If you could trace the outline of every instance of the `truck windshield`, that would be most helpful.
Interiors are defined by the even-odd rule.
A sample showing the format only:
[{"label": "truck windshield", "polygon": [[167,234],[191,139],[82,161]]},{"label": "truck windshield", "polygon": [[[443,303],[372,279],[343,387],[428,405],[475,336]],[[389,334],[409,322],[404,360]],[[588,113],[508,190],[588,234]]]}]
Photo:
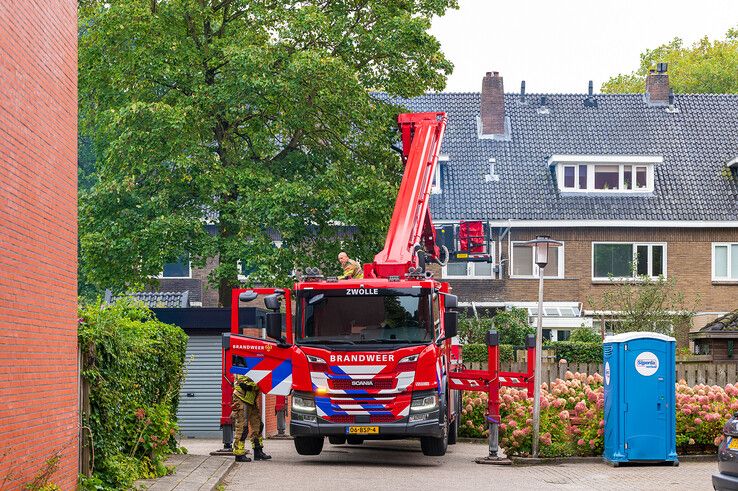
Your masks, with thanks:
[{"label": "truck windshield", "polygon": [[371,296],[349,296],[328,292],[312,292],[301,299],[299,305],[300,330],[297,334],[297,342],[305,344],[391,344],[428,343],[434,340],[434,320],[430,293],[415,291],[408,294],[390,294]]}]

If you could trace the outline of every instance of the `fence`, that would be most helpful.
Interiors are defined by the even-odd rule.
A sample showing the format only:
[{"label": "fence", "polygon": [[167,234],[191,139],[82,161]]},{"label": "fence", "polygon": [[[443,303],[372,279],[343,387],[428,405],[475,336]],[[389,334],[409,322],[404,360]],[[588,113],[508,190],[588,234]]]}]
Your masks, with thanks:
[{"label": "fence", "polygon": [[[685,379],[689,385],[702,384],[724,386],[729,383],[738,383],[738,363],[684,362],[676,362],[676,380]],[[597,373],[603,374],[602,364],[574,364],[542,363],[542,383],[550,384],[558,378],[563,379],[567,371],[591,374]],[[525,362],[500,363],[500,371],[524,372],[528,369]],[[487,363],[466,363],[466,367],[470,369],[487,370]]]}]

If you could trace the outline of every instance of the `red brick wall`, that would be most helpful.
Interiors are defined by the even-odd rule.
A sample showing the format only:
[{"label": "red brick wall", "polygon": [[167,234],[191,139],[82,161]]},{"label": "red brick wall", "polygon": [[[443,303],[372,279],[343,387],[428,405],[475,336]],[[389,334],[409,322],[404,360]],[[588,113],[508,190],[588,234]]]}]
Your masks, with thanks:
[{"label": "red brick wall", "polygon": [[77,39],[76,0],[2,0],[0,4],[0,225],[0,389],[0,489],[20,489],[42,469],[46,461],[58,453],[61,459],[51,481],[67,491],[75,488],[78,463],[78,384],[76,326],[77,227],[76,223],[77,67],[76,49]]}]

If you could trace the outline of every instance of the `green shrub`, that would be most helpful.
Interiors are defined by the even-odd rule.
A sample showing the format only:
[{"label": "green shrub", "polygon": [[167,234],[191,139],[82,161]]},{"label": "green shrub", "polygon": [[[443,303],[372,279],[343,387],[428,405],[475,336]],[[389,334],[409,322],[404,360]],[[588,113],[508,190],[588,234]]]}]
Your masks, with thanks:
[{"label": "green shrub", "polygon": [[556,361],[564,359],[569,363],[601,363],[603,358],[602,342],[591,343],[566,341],[548,342],[543,349],[551,349],[555,351]]},{"label": "green shrub", "polygon": [[524,346],[526,335],[535,333],[535,329],[528,324],[527,310],[514,308],[500,311],[493,317],[471,317],[464,314],[460,315],[458,332],[462,344],[484,344],[486,333],[493,328],[498,332],[500,345],[508,344],[515,346]]},{"label": "green shrub", "polygon": [[82,375],[89,386],[90,413],[84,415],[84,425],[91,431],[94,451],[93,477],[82,480],[79,487],[101,489],[128,489],[136,479],[156,477],[166,474],[168,470],[164,465],[165,458],[178,448],[174,436],[177,430],[176,417],[179,391],[183,378],[187,336],[180,328],[157,321],[149,309],[129,302],[121,301],[111,306],[91,305],[80,308],[78,335],[83,357]]},{"label": "green shrub", "polygon": [[[488,360],[487,344],[474,343],[476,344],[468,344],[463,346],[462,351],[462,357],[464,362],[482,362],[486,363]],[[500,362],[509,362],[513,361],[513,346],[509,345],[500,345],[499,350]]]},{"label": "green shrub", "polygon": [[601,335],[597,333],[593,330],[589,328],[583,327],[582,328],[574,329],[569,337],[568,341],[573,342],[596,343],[601,343],[602,339]]}]

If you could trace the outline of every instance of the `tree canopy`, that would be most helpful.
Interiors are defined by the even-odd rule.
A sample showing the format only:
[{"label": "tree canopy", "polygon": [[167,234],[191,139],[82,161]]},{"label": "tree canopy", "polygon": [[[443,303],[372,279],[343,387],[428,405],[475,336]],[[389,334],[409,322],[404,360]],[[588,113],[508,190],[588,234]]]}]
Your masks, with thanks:
[{"label": "tree canopy", "polygon": [[620,74],[612,77],[601,86],[604,93],[642,93],[645,89],[645,79],[650,69],[654,69],[657,63],[667,62],[670,85],[675,93],[738,93],[738,28],[727,31],[725,38],[712,41],[705,37],[691,45],[685,45],[682,39],[676,38],[653,49],[648,49],[641,54],[640,67],[630,74]]},{"label": "tree canopy", "polygon": [[207,258],[219,258],[219,265],[209,279],[218,286],[222,305],[229,305],[229,289],[237,284],[237,262],[253,272],[248,279],[285,285],[294,267],[311,265],[337,271],[336,254],[344,247],[351,256],[368,262],[381,247],[403,166],[390,145],[396,140],[395,119],[398,109],[371,94],[376,91],[409,98],[430,90],[442,90],[453,65],[441,53],[439,42],[428,33],[431,19],[456,6],[456,0],[115,0],[87,0],[80,3],[79,70],[81,133],[91,138],[97,158],[92,188],[83,191],[80,200],[80,237],[84,275],[100,288],[135,288],[162,271],[162,265],[188,253],[194,265],[204,265]]}]

